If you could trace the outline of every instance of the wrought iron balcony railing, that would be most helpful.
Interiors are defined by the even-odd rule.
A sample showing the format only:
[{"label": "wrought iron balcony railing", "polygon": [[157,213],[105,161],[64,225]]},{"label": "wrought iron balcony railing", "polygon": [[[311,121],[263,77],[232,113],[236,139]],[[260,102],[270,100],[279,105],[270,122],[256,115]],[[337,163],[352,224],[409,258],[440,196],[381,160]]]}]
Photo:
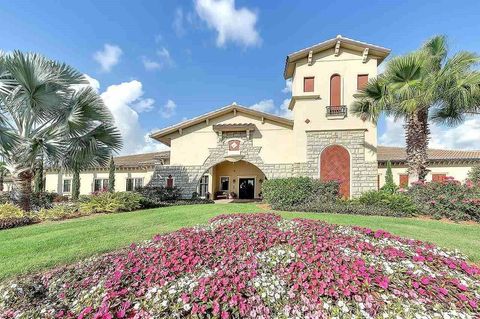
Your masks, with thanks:
[{"label": "wrought iron balcony railing", "polygon": [[328,117],[332,116],[337,117],[346,117],[347,113],[347,106],[345,105],[341,105],[339,106],[327,106],[326,109],[326,116]]}]

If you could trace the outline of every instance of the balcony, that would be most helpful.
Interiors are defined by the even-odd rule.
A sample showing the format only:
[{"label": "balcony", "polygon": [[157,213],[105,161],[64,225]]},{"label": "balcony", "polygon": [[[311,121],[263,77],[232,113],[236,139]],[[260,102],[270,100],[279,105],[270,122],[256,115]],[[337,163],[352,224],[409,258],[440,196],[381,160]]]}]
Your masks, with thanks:
[{"label": "balcony", "polygon": [[342,105],[338,106],[327,106],[326,109],[326,115],[327,117],[336,118],[345,118],[347,115],[347,106],[345,105]]}]

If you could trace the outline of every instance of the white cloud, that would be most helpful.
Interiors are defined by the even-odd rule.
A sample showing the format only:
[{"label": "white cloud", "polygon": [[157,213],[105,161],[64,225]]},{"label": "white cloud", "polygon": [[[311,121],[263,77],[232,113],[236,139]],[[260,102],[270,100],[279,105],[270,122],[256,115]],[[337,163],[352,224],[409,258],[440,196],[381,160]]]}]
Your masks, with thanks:
[{"label": "white cloud", "polygon": [[155,35],[155,43],[159,43],[162,42],[163,38],[162,34],[161,33],[157,33],[159,34]]},{"label": "white cloud", "polygon": [[147,112],[151,111],[154,107],[155,100],[151,98],[146,98],[140,100],[131,106],[133,106],[133,107],[138,113]]},{"label": "white cloud", "polygon": [[288,108],[288,106],[290,99],[285,99],[279,107],[276,107],[274,102],[273,99],[266,99],[258,102],[250,106],[250,108],[259,111],[268,113],[287,118],[291,119],[293,116],[293,112],[291,112]]},{"label": "white cloud", "polygon": [[177,37],[182,37],[186,32],[184,25],[184,16],[183,9],[181,8],[177,8],[175,11],[174,19],[172,25],[172,27]]},{"label": "white cloud", "polygon": [[169,51],[164,47],[160,48],[162,49],[157,50],[157,54],[161,61],[161,64],[164,66],[173,66],[174,64],[174,62],[171,56]]},{"label": "white cloud", "polygon": [[175,116],[175,111],[177,106],[176,104],[173,100],[169,99],[162,107],[160,111],[160,115],[161,114],[163,118],[171,118],[174,114]]},{"label": "white cloud", "polygon": [[480,117],[469,117],[461,124],[455,127],[449,127],[434,125],[431,127],[432,137],[430,145],[433,148],[465,149],[476,150],[480,149]]},{"label": "white cloud", "polygon": [[254,104],[255,105],[250,106],[250,108],[258,111],[265,112],[269,113],[274,111],[275,109],[275,107],[273,99],[267,99],[265,100],[261,100],[261,101]]},{"label": "white cloud", "polygon": [[127,154],[140,153],[150,151],[166,149],[161,143],[151,141],[145,138],[146,134],[139,121],[139,117],[138,112],[134,109],[140,105],[153,105],[153,99],[143,98],[144,93],[142,87],[142,83],[136,80],[131,81],[109,86],[101,95],[105,103],[112,113],[115,123],[121,134],[123,139],[123,148],[120,154]]},{"label": "white cloud", "polygon": [[144,56],[142,58],[142,62],[146,70],[149,71],[160,69],[161,69],[162,65],[159,62],[151,60]]},{"label": "white cloud", "polygon": [[292,91],[292,81],[293,80],[289,79],[287,80],[286,80],[285,84],[285,88],[282,89],[282,92],[285,93],[291,93]]},{"label": "white cloud", "polygon": [[85,79],[88,81],[88,84],[77,84],[70,86],[75,90],[81,90],[81,89],[86,87],[89,86],[96,92],[98,92],[100,87],[100,85],[99,81],[91,77],[87,74],[84,74]]},{"label": "white cloud", "polygon": [[148,58],[144,56],[141,57],[143,65],[147,71],[161,70],[167,67],[171,67],[175,66],[175,64],[171,56],[169,50],[164,47],[160,48],[162,49],[157,50],[156,54],[158,58],[158,60],[153,60]]},{"label": "white cloud", "polygon": [[[478,142],[480,139],[480,118],[471,117],[466,119],[463,123],[455,127],[448,127],[441,125],[434,124],[430,125],[431,134],[431,138],[428,146],[432,148],[449,149],[480,149]],[[405,135],[403,125],[403,120],[394,121],[393,117],[386,117],[385,120],[386,123],[385,132],[379,136],[379,145],[400,146],[405,146]]]},{"label": "white cloud", "polygon": [[99,63],[103,71],[108,72],[118,63],[123,52],[122,52],[121,48],[115,45],[108,44],[104,44],[103,50],[98,51],[93,55],[94,60]]},{"label": "white cloud", "polygon": [[285,98],[280,107],[280,111],[278,113],[279,116],[284,117],[289,119],[293,119],[293,112],[287,107],[289,107],[290,99],[287,98],[286,100]]},{"label": "white cloud", "polygon": [[217,46],[222,47],[228,42],[232,42],[245,47],[254,46],[261,44],[261,38],[256,28],[256,23],[259,15],[251,10],[244,7],[240,8],[235,8],[235,0],[195,0],[195,8],[198,15],[202,20],[206,22],[209,28],[214,29],[217,33],[217,37],[216,42]]}]

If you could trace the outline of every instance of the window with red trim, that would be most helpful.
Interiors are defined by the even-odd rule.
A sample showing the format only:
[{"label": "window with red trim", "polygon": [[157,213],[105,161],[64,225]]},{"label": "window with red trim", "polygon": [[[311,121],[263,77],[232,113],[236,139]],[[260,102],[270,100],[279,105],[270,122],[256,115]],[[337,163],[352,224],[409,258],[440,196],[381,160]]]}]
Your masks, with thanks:
[{"label": "window with red trim", "polygon": [[304,92],[313,92],[314,90],[314,77],[305,77],[304,80]]},{"label": "window with red trim", "polygon": [[400,187],[404,188],[409,186],[409,175],[407,174],[400,174]]},{"label": "window with red trim", "polygon": [[446,174],[432,174],[432,182],[443,182],[446,178]]},{"label": "window with red trim", "polygon": [[368,81],[368,74],[361,74],[357,75],[357,89],[360,90],[362,89],[367,85]]}]

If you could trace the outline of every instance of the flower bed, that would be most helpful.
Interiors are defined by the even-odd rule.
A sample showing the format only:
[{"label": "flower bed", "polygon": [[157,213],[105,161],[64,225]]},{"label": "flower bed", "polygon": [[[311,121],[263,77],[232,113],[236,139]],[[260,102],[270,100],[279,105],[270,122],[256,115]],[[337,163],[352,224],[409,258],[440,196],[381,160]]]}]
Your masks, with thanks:
[{"label": "flower bed", "polygon": [[6,318],[214,318],[377,318],[432,318],[434,314],[448,318],[474,318],[480,314],[480,269],[467,263],[463,257],[422,242],[396,237],[384,231],[333,225],[311,220],[297,219],[290,221],[273,214],[238,214],[215,217],[208,225],[184,229],[166,235],[156,236],[152,240],[116,253],[87,260],[81,263],[39,275],[5,283],[0,289],[0,312]]}]

